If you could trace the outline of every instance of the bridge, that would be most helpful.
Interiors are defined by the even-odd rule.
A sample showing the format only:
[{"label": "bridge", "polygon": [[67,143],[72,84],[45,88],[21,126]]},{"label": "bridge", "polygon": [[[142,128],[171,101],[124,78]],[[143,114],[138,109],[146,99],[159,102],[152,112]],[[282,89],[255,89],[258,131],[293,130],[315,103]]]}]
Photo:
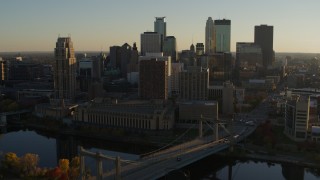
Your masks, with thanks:
[{"label": "bridge", "polygon": [[[85,179],[84,174],[84,156],[89,156],[96,159],[97,165],[97,175],[94,179],[142,179],[157,179],[164,176],[172,171],[179,169],[218,152],[229,148],[232,149],[233,145],[243,140],[248,136],[253,133],[256,128],[258,123],[264,121],[266,117],[266,111],[259,113],[254,112],[251,116],[250,113],[248,119],[250,120],[255,117],[260,118],[255,125],[248,125],[247,123],[243,122],[234,121],[229,129],[234,133],[232,133],[223,125],[227,122],[219,121],[215,121],[214,127],[211,126],[207,118],[201,117],[199,121],[199,137],[191,141],[170,147],[170,145],[164,147],[146,154],[141,155],[139,160],[133,161],[123,160],[118,157],[105,156],[98,153],[87,152],[87,151],[81,148],[80,150],[81,168],[81,179]],[[115,163],[115,168],[105,173],[102,172],[102,159],[114,161]],[[204,137],[202,132],[203,128],[203,123],[207,124],[213,131],[213,135]],[[218,127],[221,127],[224,131],[218,132]],[[182,134],[178,139],[182,137],[185,134]],[[261,108],[265,109],[264,104]],[[256,113],[259,116],[255,116]]]},{"label": "bridge", "polygon": [[4,112],[0,113],[0,127],[1,125],[4,126],[7,124],[8,118],[6,117],[11,116],[18,116],[18,119],[20,119],[20,115],[23,114],[32,112],[32,110],[28,109],[23,109],[25,110],[14,111]]}]

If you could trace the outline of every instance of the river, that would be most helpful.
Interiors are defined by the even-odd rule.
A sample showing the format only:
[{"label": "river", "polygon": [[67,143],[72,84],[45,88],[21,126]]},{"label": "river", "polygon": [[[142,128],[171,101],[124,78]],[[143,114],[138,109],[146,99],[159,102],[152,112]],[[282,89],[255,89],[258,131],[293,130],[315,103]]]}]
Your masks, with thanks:
[{"label": "river", "polygon": [[[149,150],[150,147],[146,148],[142,148],[137,145],[132,145],[108,142],[86,139],[80,139],[68,136],[57,136],[25,129],[12,129],[7,132],[0,135],[0,152],[4,153],[11,152],[15,152],[19,157],[27,153],[34,153],[39,155],[40,159],[39,166],[44,167],[56,167],[59,158],[67,158],[76,154],[77,154],[78,146],[81,145],[93,152],[100,152],[107,155],[114,156],[120,156],[120,158],[131,160],[135,160],[139,158],[139,155]],[[268,180],[272,179],[303,180],[311,180],[320,179],[319,175],[320,170],[310,169],[288,164],[277,164],[265,162],[260,162],[248,160],[227,159],[219,156],[211,156],[188,166],[182,169],[175,170],[161,179],[182,179],[186,176],[190,177],[190,179],[230,179],[234,180],[251,179]],[[95,161],[90,158],[86,158],[86,164],[94,175],[95,172]],[[108,170],[113,168],[113,162],[104,162],[104,170]]]}]

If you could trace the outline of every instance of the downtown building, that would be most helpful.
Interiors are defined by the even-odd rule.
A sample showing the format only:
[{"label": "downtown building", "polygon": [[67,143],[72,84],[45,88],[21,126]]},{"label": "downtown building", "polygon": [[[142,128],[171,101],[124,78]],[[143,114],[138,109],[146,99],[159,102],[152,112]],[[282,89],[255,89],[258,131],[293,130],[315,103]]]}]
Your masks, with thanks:
[{"label": "downtown building", "polygon": [[139,66],[138,62],[139,58],[139,54],[137,48],[136,43],[134,43],[132,48],[130,60],[128,64],[127,65],[127,80],[130,84],[135,85],[137,85],[139,80]]},{"label": "downtown building", "polygon": [[214,22],[211,17],[208,17],[208,20],[206,21],[205,34],[205,53],[208,54],[212,54],[216,52],[215,47],[216,49],[215,44],[216,46],[215,41],[215,37]]},{"label": "downtown building", "polygon": [[144,56],[147,54],[145,53],[159,53],[163,52],[163,42],[162,35],[156,32],[143,32],[145,33],[141,34],[141,55]]},{"label": "downtown building", "polygon": [[215,40],[215,52],[230,52],[231,33],[231,20],[223,19],[221,20],[215,20],[214,22]]},{"label": "downtown building", "polygon": [[161,35],[163,41],[165,39],[167,35],[166,32],[166,24],[165,17],[155,17],[156,20],[154,22],[154,32],[155,32]]},{"label": "downtown building", "polygon": [[261,26],[255,26],[254,35],[254,43],[260,45],[262,52],[263,66],[266,70],[267,69],[269,65],[270,67],[275,60],[273,46],[273,26],[263,25],[259,25]]},{"label": "downtown building", "polygon": [[196,46],[196,55],[199,56],[204,55],[205,51],[205,48],[203,43],[197,43]]},{"label": "downtown building", "polygon": [[173,36],[169,36],[165,37],[163,46],[163,50],[164,56],[171,56],[172,63],[173,62],[177,62],[177,49],[176,51],[177,47],[176,38]]},{"label": "downtown building", "polygon": [[202,56],[200,59],[200,63],[202,67],[207,68],[208,68],[209,72],[209,84],[212,85],[217,85],[217,84],[221,85],[226,81],[228,81],[232,79],[232,67],[233,63],[232,54],[229,52],[226,52],[222,53],[216,53],[209,55]]},{"label": "downtown building", "polygon": [[73,44],[70,37],[59,37],[56,43],[55,54],[54,52],[55,56],[56,64],[54,72],[54,85],[55,97],[54,99],[59,101],[60,103],[62,99],[63,100],[66,101],[73,102],[76,94],[76,60],[74,51]]},{"label": "downtown building", "polygon": [[102,80],[101,76],[103,71],[103,61],[106,57],[105,55],[101,53],[101,54],[97,56],[87,57],[85,54],[85,57],[80,59],[78,62],[78,74],[77,78],[79,86],[81,92],[83,92],[88,95],[88,100],[94,99],[94,98],[102,95],[103,91],[103,87]]},{"label": "downtown building", "polygon": [[209,75],[209,70],[205,68],[203,68],[196,66],[190,66],[186,68],[188,69],[181,72],[180,73],[179,81],[180,85],[180,99],[185,100],[208,100],[208,95]]},{"label": "downtown building", "polygon": [[162,53],[147,53],[146,56],[140,56],[139,59],[139,97],[146,100],[153,99],[160,99],[164,100],[168,99],[169,93],[171,90],[171,82],[170,78],[171,74],[171,60],[170,56],[163,56]]},{"label": "downtown building", "polygon": [[284,134],[295,141],[304,141],[307,139],[308,135],[309,120],[310,102],[310,97],[308,96],[301,96],[297,95],[296,97],[293,97],[293,99],[288,101],[287,102],[285,106],[285,125]]},{"label": "downtown building", "polygon": [[174,118],[174,108],[169,105],[165,105],[161,102],[153,101],[123,101],[103,99],[96,99],[86,104],[80,105],[75,111],[73,119],[75,123],[80,124],[87,124],[100,127],[110,128],[114,128],[128,130],[138,131],[157,130],[168,130],[173,128],[175,123]]},{"label": "downtown building", "polygon": [[55,50],[54,48],[55,61],[56,61],[54,73],[54,95],[52,99],[50,99],[50,104],[40,104],[35,107],[35,112],[38,117],[47,117],[57,119],[61,119],[71,114],[71,113],[77,105],[73,104],[75,99],[76,93],[76,60],[72,40],[71,42],[71,37],[59,37],[57,40]]},{"label": "downtown building", "polygon": [[123,78],[127,78],[127,66],[130,62],[132,51],[132,47],[127,43],[125,43],[121,46],[111,46],[110,48],[110,52],[109,56],[110,60],[109,69],[112,70],[119,71],[119,76]]},{"label": "downtown building", "polygon": [[237,42],[236,47],[236,61],[235,65],[236,71],[236,80],[239,81],[251,79],[260,77],[260,72],[263,66],[262,61],[262,53],[260,45],[250,42]]}]

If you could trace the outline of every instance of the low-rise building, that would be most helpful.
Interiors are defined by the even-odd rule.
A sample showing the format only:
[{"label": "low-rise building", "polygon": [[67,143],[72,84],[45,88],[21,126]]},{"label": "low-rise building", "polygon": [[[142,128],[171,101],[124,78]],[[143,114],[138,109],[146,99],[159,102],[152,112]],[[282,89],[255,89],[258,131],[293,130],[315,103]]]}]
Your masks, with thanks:
[{"label": "low-rise building", "polygon": [[168,130],[173,128],[174,124],[174,108],[169,105],[165,105],[161,102],[152,101],[121,101],[113,100],[95,99],[95,101],[90,102],[87,104],[79,106],[75,112],[73,120],[76,123],[95,125],[102,127],[117,128],[129,129],[150,130]]},{"label": "low-rise building", "polygon": [[[207,120],[210,119],[213,121],[218,119],[218,102],[214,101],[184,101],[186,102],[181,102],[179,105],[179,117],[177,121],[177,126],[179,127],[183,127],[187,126],[191,124],[198,124],[200,119],[201,119],[201,116]],[[194,127],[199,127],[197,126],[196,126]]]}]

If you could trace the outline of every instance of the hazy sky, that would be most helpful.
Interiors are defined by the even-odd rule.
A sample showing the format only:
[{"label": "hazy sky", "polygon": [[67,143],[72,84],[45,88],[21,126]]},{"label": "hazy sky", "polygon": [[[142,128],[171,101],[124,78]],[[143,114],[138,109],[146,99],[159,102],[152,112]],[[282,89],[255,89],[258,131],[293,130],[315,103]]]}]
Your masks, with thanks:
[{"label": "hazy sky", "polygon": [[9,51],[53,51],[57,37],[71,35],[76,51],[91,50],[108,51],[110,46],[136,42],[140,50],[140,34],[147,30],[153,31],[154,16],[166,16],[167,26],[167,35],[172,35],[176,37],[179,50],[188,49],[192,42],[204,42],[206,20],[210,16],[214,19],[231,19],[231,50],[235,51],[236,42],[252,42],[254,38],[254,26],[262,24],[274,25],[274,51],[279,52],[320,52],[320,0],[202,0],[96,0],[1,0],[0,5],[0,52]]}]

